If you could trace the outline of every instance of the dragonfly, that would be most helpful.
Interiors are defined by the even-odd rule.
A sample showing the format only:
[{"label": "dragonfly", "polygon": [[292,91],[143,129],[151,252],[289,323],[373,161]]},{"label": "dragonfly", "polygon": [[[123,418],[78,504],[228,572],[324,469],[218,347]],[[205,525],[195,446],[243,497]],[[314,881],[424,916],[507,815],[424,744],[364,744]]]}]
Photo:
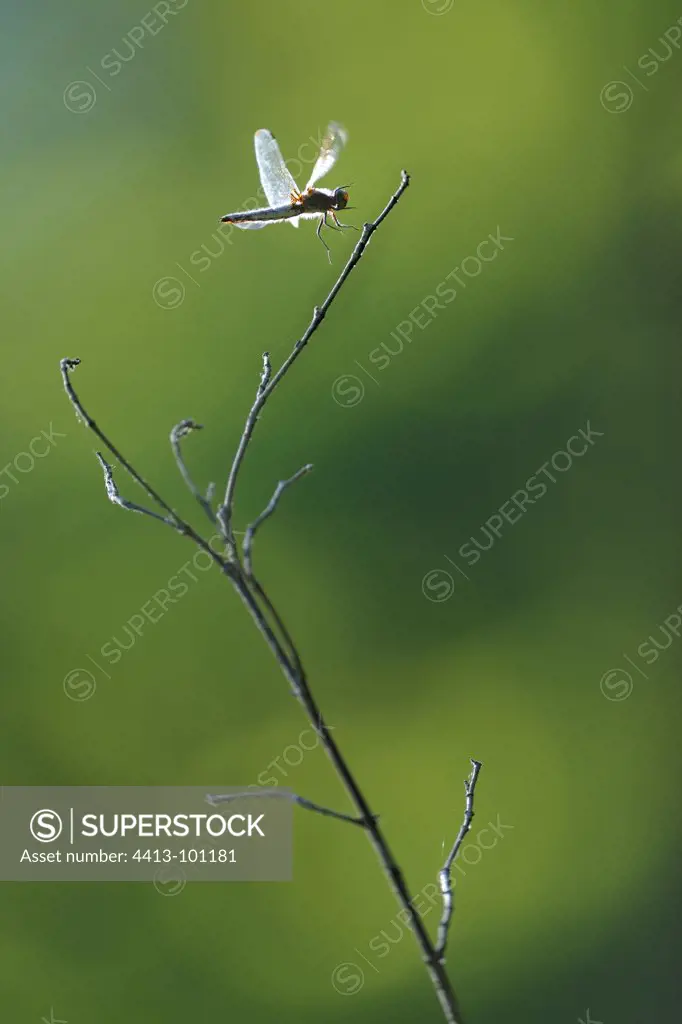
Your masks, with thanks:
[{"label": "dragonfly", "polygon": [[306,187],[300,191],[287,167],[275,138],[268,129],[259,129],[254,136],[255,153],[262,187],[270,206],[227,214],[221,218],[221,222],[230,223],[241,229],[259,229],[271,224],[288,222],[297,228],[301,219],[318,219],[316,234],[324,246],[331,263],[331,252],[321,233],[322,226],[358,230],[353,225],[341,224],[336,213],[347,208],[349,196],[345,185],[332,190],[315,187],[317,182],[333,168],[348,138],[346,130],[338,122],[330,122],[323,138],[319,154]]}]

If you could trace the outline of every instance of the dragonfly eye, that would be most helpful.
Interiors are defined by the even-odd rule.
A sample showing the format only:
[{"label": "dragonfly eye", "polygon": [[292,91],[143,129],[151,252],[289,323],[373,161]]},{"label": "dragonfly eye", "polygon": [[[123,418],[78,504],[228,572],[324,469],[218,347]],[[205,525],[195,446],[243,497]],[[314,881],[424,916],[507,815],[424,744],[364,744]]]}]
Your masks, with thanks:
[{"label": "dragonfly eye", "polygon": [[342,188],[337,188],[334,193],[335,207],[337,210],[341,210],[345,208],[348,202],[349,196],[347,192]]}]

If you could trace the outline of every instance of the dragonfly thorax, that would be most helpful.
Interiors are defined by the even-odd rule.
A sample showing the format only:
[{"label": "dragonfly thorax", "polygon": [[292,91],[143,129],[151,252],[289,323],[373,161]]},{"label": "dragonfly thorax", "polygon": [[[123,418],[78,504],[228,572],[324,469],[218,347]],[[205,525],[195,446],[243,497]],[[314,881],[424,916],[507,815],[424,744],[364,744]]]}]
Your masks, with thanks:
[{"label": "dragonfly thorax", "polygon": [[304,210],[309,213],[322,213],[344,209],[348,201],[348,193],[342,188],[338,188],[334,191],[322,188],[309,187],[297,201]]}]

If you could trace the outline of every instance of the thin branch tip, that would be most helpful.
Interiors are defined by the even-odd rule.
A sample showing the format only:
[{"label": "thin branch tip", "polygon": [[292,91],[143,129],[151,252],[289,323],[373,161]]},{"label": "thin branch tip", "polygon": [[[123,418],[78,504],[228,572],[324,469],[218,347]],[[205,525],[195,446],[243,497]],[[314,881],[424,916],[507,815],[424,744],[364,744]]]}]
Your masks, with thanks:
[{"label": "thin branch tip", "polygon": [[198,423],[190,417],[181,421],[172,428],[170,435],[171,443],[175,443],[181,438],[187,436],[194,431],[205,429],[203,425]]},{"label": "thin branch tip", "polygon": [[463,821],[458,832],[454,843],[443,866],[438,874],[438,881],[443,903],[442,915],[439,923],[435,951],[441,964],[445,964],[445,952],[449,936],[450,928],[454,911],[454,896],[451,877],[452,866],[466,836],[470,829],[474,814],[474,799],[476,784],[483,764],[471,757],[472,770],[468,778],[464,780],[465,798],[465,811]]},{"label": "thin branch tip", "polygon": [[120,493],[113,474],[113,468],[106,460],[101,452],[97,450],[95,454],[102,468],[107,496],[112,503],[126,510],[143,514],[169,525],[181,532],[185,532],[185,526],[172,516],[163,516],[152,510],[123,498]]},{"label": "thin branch tip", "polygon": [[306,464],[287,480],[279,481],[270,501],[264,510],[246,530],[243,543],[243,549],[244,566],[247,576],[253,576],[252,569],[251,548],[257,531],[264,521],[268,519],[275,511],[282,495],[288,488],[314,469],[312,464]]},{"label": "thin branch tip", "polygon": [[95,455],[104,471],[106,476],[107,474],[111,475],[111,467],[105,459],[102,454],[99,450],[95,450]]},{"label": "thin branch tip", "polygon": [[272,370],[269,351],[264,351],[262,357],[262,370],[259,385],[257,392],[257,398],[261,396],[270,381]]},{"label": "thin branch tip", "polygon": [[218,525],[218,521],[211,504],[211,497],[210,493],[205,497],[199,490],[194,481],[184,460],[180,442],[183,438],[195,431],[204,429],[203,425],[190,418],[181,421],[173,427],[170,433],[170,442],[178,469],[187,487],[205,513],[212,525]]}]

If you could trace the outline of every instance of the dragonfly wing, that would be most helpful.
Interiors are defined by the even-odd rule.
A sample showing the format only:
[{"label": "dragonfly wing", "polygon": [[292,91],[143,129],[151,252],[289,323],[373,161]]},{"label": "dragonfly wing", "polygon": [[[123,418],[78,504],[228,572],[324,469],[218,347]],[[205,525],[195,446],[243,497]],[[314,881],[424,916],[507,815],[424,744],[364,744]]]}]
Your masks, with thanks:
[{"label": "dragonfly wing", "polygon": [[284,161],[277,143],[271,132],[265,129],[260,129],[255,134],[254,142],[261,183],[269,205],[273,207],[279,207],[290,203],[292,194],[299,195],[299,190]]},{"label": "dragonfly wing", "polygon": [[295,218],[291,218],[275,220],[258,221],[239,223],[235,223],[234,226],[243,229],[259,229],[272,224],[278,224],[287,222],[298,228],[299,217]]},{"label": "dragonfly wing", "polygon": [[263,228],[269,224],[278,223],[275,221],[252,221],[250,222],[233,222],[233,226],[243,230],[251,230]]},{"label": "dragonfly wing", "polygon": [[337,122],[330,122],[322,142],[320,152],[307,185],[306,189],[311,187],[326,174],[330,171],[337,160],[348,138],[346,130]]}]

